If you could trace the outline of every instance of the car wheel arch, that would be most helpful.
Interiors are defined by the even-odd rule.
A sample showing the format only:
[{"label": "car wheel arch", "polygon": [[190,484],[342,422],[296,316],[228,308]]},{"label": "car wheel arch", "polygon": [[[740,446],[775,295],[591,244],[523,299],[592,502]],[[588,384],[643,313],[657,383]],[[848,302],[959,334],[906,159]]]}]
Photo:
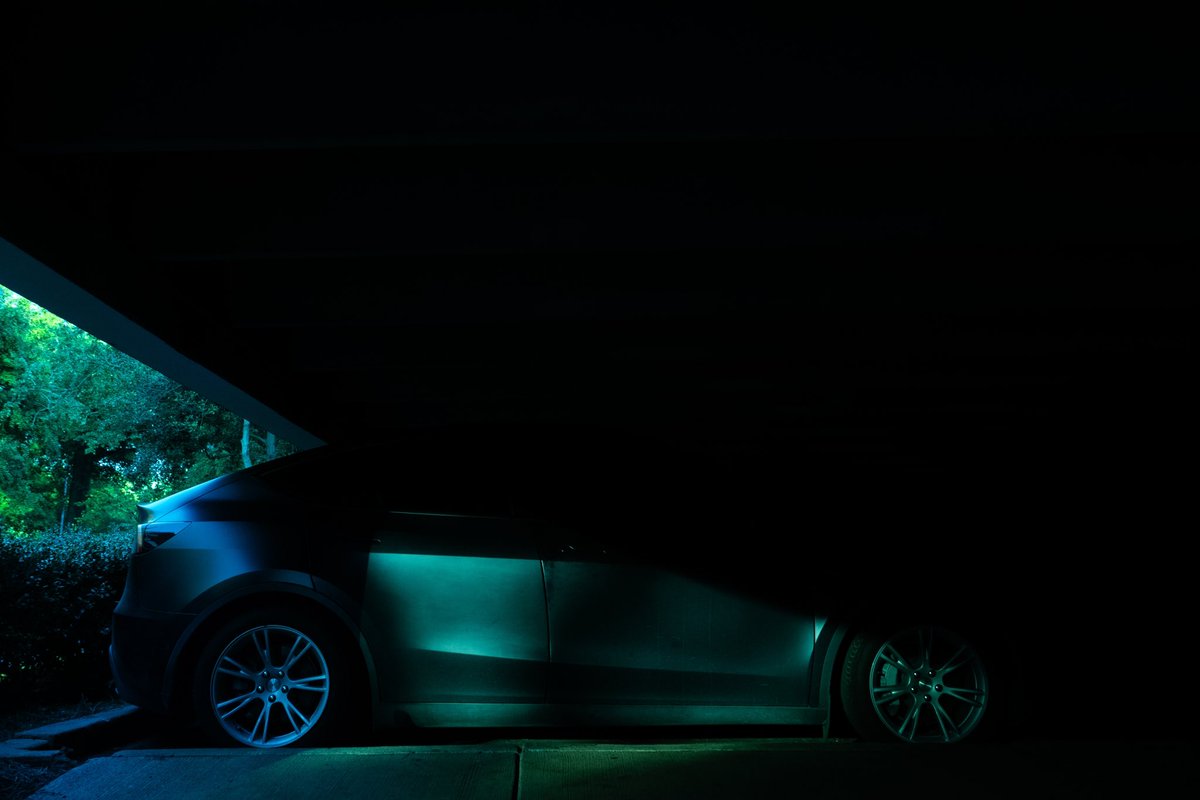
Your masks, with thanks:
[{"label": "car wheel arch", "polygon": [[281,607],[319,615],[342,636],[341,643],[353,657],[352,661],[359,671],[359,685],[362,691],[363,712],[367,713],[378,697],[377,675],[369,646],[349,614],[318,594],[293,585],[285,584],[264,587],[231,595],[196,618],[180,638],[170,659],[164,691],[167,708],[176,713],[190,713],[189,689],[192,675],[198,664],[198,660],[210,637],[230,620],[248,611],[266,607]]},{"label": "car wheel arch", "polygon": [[826,717],[823,727],[823,735],[827,738],[838,735],[839,726],[837,719],[839,703],[836,688],[845,649],[853,631],[845,621],[826,621],[815,643],[813,666],[811,674],[815,679],[812,683],[809,695],[809,703],[825,711]]}]

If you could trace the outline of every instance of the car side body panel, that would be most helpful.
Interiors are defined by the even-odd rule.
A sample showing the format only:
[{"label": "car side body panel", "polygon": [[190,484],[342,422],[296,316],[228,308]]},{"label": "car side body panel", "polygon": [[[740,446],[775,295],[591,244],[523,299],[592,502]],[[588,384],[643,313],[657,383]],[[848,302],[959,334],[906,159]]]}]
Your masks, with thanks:
[{"label": "car side body panel", "polygon": [[813,619],[707,583],[699,577],[662,567],[587,559],[563,559],[546,562],[552,656],[550,701],[566,703],[608,702],[750,706],[797,706],[807,701],[813,644]]},{"label": "car side body panel", "polygon": [[340,536],[337,543],[317,548],[328,556],[313,559],[319,586],[334,585],[358,607],[357,623],[375,653],[380,702],[394,704],[417,702],[496,702],[519,703],[544,701],[548,653],[545,597],[541,563],[533,546],[510,519],[397,513],[373,517]]}]

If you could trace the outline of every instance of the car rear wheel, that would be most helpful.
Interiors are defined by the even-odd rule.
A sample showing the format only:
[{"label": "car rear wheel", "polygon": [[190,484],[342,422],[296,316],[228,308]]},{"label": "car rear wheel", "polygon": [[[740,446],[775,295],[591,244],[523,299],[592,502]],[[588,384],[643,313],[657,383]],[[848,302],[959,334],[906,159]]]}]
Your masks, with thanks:
[{"label": "car rear wheel", "polygon": [[976,734],[989,706],[991,690],[987,665],[973,645],[956,633],[936,625],[918,625],[881,632],[864,632],[850,642],[843,667],[841,682],[842,704],[849,722],[862,738],[875,741],[903,741],[913,743],[955,743]]},{"label": "car rear wheel", "polygon": [[309,745],[324,742],[343,729],[352,699],[349,683],[350,670],[337,636],[325,623],[288,609],[264,609],[242,614],[216,630],[200,656],[193,686],[194,708],[203,727],[217,740],[258,748],[273,748],[297,744]]}]

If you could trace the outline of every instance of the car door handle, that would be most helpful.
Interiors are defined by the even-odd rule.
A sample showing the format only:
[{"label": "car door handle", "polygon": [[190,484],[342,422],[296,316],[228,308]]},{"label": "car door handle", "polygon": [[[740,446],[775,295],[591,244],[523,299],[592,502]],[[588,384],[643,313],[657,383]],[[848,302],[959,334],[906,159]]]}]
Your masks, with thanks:
[{"label": "car door handle", "polygon": [[595,545],[580,545],[564,544],[559,546],[559,554],[567,556],[577,555],[580,556],[607,556],[608,552],[606,547]]}]

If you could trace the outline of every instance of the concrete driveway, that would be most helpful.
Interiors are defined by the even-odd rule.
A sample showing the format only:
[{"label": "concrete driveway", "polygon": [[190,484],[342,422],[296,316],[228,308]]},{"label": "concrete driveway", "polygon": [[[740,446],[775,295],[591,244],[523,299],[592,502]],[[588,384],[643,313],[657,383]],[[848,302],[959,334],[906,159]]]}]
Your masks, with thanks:
[{"label": "concrete driveway", "polygon": [[851,740],[790,739],[709,740],[666,744],[513,739],[474,744],[271,750],[227,749],[131,749],[92,759],[33,794],[36,800],[134,798],[141,800],[248,797],[257,800],[343,800],[347,798],[487,798],[491,799],[536,798],[754,798],[956,797],[988,798],[1156,796],[1196,792],[1193,768],[1200,750],[1196,742],[1179,740],[1119,742],[1038,741],[928,748],[867,744]]}]

